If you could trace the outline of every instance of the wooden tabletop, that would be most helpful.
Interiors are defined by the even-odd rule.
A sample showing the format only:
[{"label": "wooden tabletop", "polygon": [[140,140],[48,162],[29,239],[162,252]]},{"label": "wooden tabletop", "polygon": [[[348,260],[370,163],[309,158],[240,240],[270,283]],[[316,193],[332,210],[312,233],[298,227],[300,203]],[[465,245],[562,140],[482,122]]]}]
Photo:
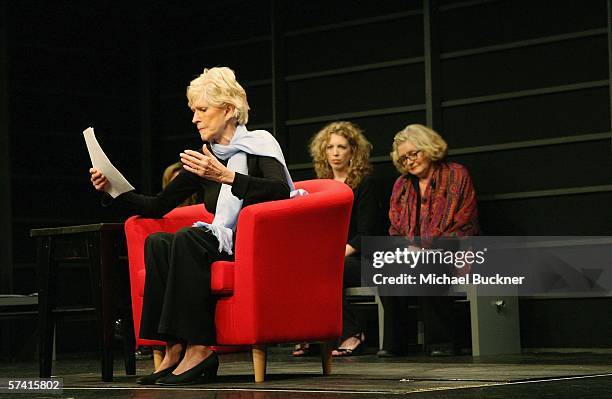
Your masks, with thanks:
[{"label": "wooden tabletop", "polygon": [[82,225],[69,226],[46,228],[30,229],[30,237],[36,237],[58,235],[66,235],[102,231],[116,231],[123,230],[124,224],[122,223],[98,223]]}]

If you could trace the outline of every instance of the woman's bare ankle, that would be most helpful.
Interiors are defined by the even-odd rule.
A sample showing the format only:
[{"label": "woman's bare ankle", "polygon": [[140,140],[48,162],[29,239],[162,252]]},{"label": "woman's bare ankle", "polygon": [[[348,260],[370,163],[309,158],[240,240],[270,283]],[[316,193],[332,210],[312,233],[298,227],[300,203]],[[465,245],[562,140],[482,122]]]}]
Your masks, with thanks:
[{"label": "woman's bare ankle", "polygon": [[183,348],[183,344],[176,342],[178,343],[168,343],[166,347],[164,357],[158,368],[157,367],[156,372],[172,367],[176,365],[180,362]]},{"label": "woman's bare ankle", "polygon": [[189,344],[186,348],[185,355],[178,366],[173,372],[173,374],[177,375],[182,373],[194,367],[210,356],[213,352],[209,346],[199,345],[195,345]]},{"label": "woman's bare ankle", "polygon": [[183,344],[179,342],[175,342],[173,343],[168,343],[166,347],[166,353],[170,353],[174,355],[178,354],[179,356],[183,349]]},{"label": "woman's bare ankle", "polygon": [[208,347],[210,346],[189,344],[186,349],[185,358],[198,358],[203,359],[211,355],[213,351]]}]

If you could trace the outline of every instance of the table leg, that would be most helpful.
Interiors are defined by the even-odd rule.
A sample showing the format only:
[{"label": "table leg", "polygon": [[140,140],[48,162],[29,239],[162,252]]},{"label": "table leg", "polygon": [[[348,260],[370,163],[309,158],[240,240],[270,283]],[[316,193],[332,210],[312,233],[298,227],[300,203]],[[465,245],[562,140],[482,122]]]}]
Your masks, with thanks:
[{"label": "table leg", "polygon": [[109,252],[107,236],[100,231],[91,235],[88,242],[91,287],[93,304],[96,310],[97,323],[100,336],[99,340],[101,360],[101,371],[102,381],[113,381],[113,354],[112,347],[114,319],[112,313],[112,281],[110,281],[108,272]]},{"label": "table leg", "polygon": [[57,263],[53,258],[53,238],[49,237],[39,237],[37,243],[38,281],[39,281],[38,298],[39,359],[39,377],[46,378],[51,377],[55,319],[52,311],[56,304],[56,295]]},{"label": "table leg", "polygon": [[[128,265],[117,264],[116,272],[118,275],[117,284],[119,284],[120,292],[119,291],[120,302],[119,306],[122,322],[122,332],[125,370],[127,375],[136,375],[135,349],[136,345],[131,302],[130,281],[129,270]],[[122,238],[120,235],[115,242],[115,245],[118,245],[118,240]],[[120,254],[117,248],[117,254]]]},{"label": "table leg", "polygon": [[134,329],[132,317],[124,317],[125,325],[123,331],[123,344],[125,364],[126,375],[136,375],[135,348],[135,342]]}]

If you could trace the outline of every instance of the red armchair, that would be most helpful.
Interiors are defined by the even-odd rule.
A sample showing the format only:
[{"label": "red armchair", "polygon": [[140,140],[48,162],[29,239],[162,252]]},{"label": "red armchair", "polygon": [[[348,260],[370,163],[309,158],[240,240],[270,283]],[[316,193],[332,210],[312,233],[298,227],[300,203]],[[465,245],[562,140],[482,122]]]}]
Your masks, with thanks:
[{"label": "red armchair", "polygon": [[[342,282],[344,253],[353,198],[352,191],[347,185],[332,180],[318,179],[295,183],[296,187],[308,191],[309,195],[291,199],[261,203],[244,208],[239,216],[234,262],[219,261],[212,264],[211,287],[213,292],[219,295],[216,307],[217,345],[251,345],[253,352],[253,362],[256,382],[264,381],[267,344],[289,342],[322,342],[323,373],[331,373],[330,347],[326,343],[339,337],[342,331]],[[202,204],[174,209],[161,219],[148,219],[135,216],[128,219],[125,224],[129,258],[133,315],[138,345],[151,345],[164,343],[138,338],[144,289],[144,240],[149,234],[159,231],[173,232],[198,220],[211,221],[214,216],[205,211]]]}]

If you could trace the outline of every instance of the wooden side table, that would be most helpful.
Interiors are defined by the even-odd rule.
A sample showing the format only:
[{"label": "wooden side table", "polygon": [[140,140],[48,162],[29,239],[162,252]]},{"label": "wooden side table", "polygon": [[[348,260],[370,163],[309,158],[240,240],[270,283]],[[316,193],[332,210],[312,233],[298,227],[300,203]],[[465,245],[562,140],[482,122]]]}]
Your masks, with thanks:
[{"label": "wooden side table", "polygon": [[[120,249],[125,241],[123,223],[99,223],[86,225],[51,228],[31,229],[30,236],[37,239],[37,256],[39,279],[39,373],[41,378],[50,377],[52,369],[53,335],[56,320],[59,316],[89,312],[95,312],[98,328],[101,353],[101,371],[102,381],[113,381],[113,341],[115,320],[119,317],[123,318],[122,329],[125,357],[125,369],[127,375],[135,375],[135,341],[129,289],[129,269],[120,265]],[[89,267],[90,282],[93,307],[79,306],[59,306],[61,294],[57,289],[58,264],[70,262],[87,262]]]}]

